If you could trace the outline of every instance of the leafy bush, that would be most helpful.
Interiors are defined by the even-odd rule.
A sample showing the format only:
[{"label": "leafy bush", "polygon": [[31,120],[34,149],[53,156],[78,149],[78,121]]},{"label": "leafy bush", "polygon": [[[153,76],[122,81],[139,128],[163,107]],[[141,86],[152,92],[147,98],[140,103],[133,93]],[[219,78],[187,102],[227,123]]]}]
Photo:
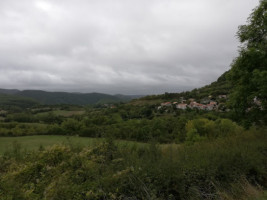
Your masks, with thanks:
[{"label": "leafy bush", "polygon": [[235,123],[228,119],[218,119],[215,121],[209,120],[205,118],[201,118],[199,119],[189,120],[186,125],[186,141],[189,142],[194,142],[209,138],[212,139],[220,137],[224,137],[228,136],[235,135],[242,133],[243,129],[243,128],[239,126]]},{"label": "leafy bush", "polygon": [[0,157],[0,196],[2,200],[13,199],[136,199],[221,199],[226,197],[230,198],[241,199],[247,195],[246,188],[267,187],[267,172],[266,161],[267,143],[266,130],[258,131],[251,130],[242,134],[210,141],[204,141],[193,145],[163,148],[154,143],[143,146],[116,146],[111,139],[103,143],[97,144],[93,147],[79,148],[68,146],[54,146],[46,150],[24,154],[19,151]]}]

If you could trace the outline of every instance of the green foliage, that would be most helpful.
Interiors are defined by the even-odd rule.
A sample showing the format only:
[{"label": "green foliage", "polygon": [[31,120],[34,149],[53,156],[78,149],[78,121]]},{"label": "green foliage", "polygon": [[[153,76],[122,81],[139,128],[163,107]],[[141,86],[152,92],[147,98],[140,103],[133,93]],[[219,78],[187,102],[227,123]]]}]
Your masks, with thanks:
[{"label": "green foliage", "polygon": [[61,116],[57,115],[53,112],[49,112],[47,113],[46,113],[40,116],[39,119],[41,121],[45,123],[52,124],[60,124],[63,120],[63,118]]},{"label": "green foliage", "polygon": [[[248,25],[239,26],[238,36],[242,45],[239,55],[232,64],[232,69],[225,73],[214,82],[207,86],[187,92],[177,93],[169,93],[144,97],[127,104],[117,104],[112,108],[107,105],[98,104],[94,107],[87,107],[66,105],[45,107],[39,105],[31,99],[15,96],[14,94],[31,97],[47,104],[72,103],[81,105],[95,103],[117,102],[122,99],[129,100],[129,98],[121,95],[87,94],[53,93],[38,91],[3,91],[11,95],[0,95],[1,116],[4,121],[0,123],[0,136],[20,136],[45,134],[58,135],[72,135],[88,137],[103,137],[107,138],[103,143],[87,144],[88,138],[81,138],[68,136],[64,145],[56,141],[60,136],[55,136],[45,143],[41,143],[40,139],[36,138],[38,142],[31,140],[26,144],[36,150],[26,152],[21,144],[14,140],[11,150],[6,150],[0,158],[0,199],[6,200],[15,199],[95,199],[165,199],[244,199],[250,197],[249,191],[267,187],[267,172],[266,160],[267,144],[266,127],[257,125],[265,125],[267,118],[266,114],[267,76],[266,66],[267,60],[267,25],[266,16],[267,2],[262,0],[259,5],[253,12],[248,20]],[[221,94],[227,94],[231,92],[230,102],[226,99],[216,99],[220,104],[221,110],[227,110],[229,104],[234,112],[225,113],[194,110],[181,111],[174,107],[158,110],[157,106],[164,101],[193,98],[205,101],[212,99]],[[146,142],[150,144],[131,143],[127,142],[123,145],[116,145],[115,139],[119,139]],[[247,129],[253,124],[255,128],[247,131],[235,123],[232,119],[241,123]],[[73,145],[72,140],[79,140],[83,145]],[[1,138],[1,152],[6,140]],[[179,144],[160,145],[156,143],[175,143]],[[57,143],[51,147],[45,147]]]},{"label": "green foliage", "polygon": [[17,136],[36,135],[40,135],[47,134],[49,129],[47,127],[45,124],[33,123],[17,123],[12,122],[8,123],[0,123],[0,136]]},{"label": "green foliage", "polygon": [[[126,199],[209,199],[222,199],[226,197],[238,199],[245,199],[247,192],[247,187],[266,186],[266,161],[267,141],[265,130],[256,132],[252,130],[241,135],[235,136],[210,142],[204,142],[188,146],[180,146],[176,148],[172,146],[163,149],[154,143],[146,146],[116,146],[111,139],[92,147],[78,148],[72,146],[57,145],[45,150],[35,152],[7,154],[0,157],[0,196],[2,200],[13,199]],[[12,152],[21,152],[16,150]]]},{"label": "green foliage", "polygon": [[242,133],[243,129],[243,128],[239,126],[235,123],[232,121],[228,119],[219,119],[214,123],[216,123],[216,127],[218,134],[219,137],[223,137],[227,136],[234,135]]},{"label": "green foliage", "polygon": [[[186,131],[186,124],[193,122],[198,135],[202,137],[214,138],[218,137],[218,133],[217,129],[223,129],[220,123],[221,117],[227,117],[225,113],[202,112],[195,110],[184,111],[174,110],[169,113],[164,112],[160,114],[156,112],[155,106],[147,105],[137,106],[126,104],[118,105],[116,109],[104,108],[99,109],[95,108],[88,109],[85,113],[82,108],[64,107],[66,110],[62,110],[58,107],[45,108],[44,110],[49,109],[53,109],[47,112],[36,112],[42,108],[34,108],[33,112],[29,111],[7,114],[5,119],[5,123],[0,123],[0,136],[14,136],[47,134],[52,135],[77,135],[85,137],[104,137],[111,136],[116,139],[131,140],[143,142],[156,141],[160,143],[184,143],[187,137],[188,142],[187,132],[190,132],[189,127]],[[228,124],[232,130],[234,126],[230,126],[231,119]],[[222,121],[227,127],[227,121],[223,120]]]},{"label": "green foliage", "polygon": [[[267,72],[266,68],[267,58],[267,18],[266,14],[267,6],[267,1],[262,0],[259,5],[252,13],[248,19],[248,24],[240,26],[237,34],[242,44],[239,52],[239,56],[234,60],[229,76],[229,78],[234,86],[233,92],[232,92],[230,104],[234,110],[236,116],[236,120],[243,121],[243,125],[250,126],[252,122],[261,123],[266,123],[266,114],[267,84]],[[260,105],[254,102],[255,96],[260,103]]]},{"label": "green foliage", "polygon": [[191,120],[187,122],[186,127],[187,132],[190,132],[192,130],[196,130],[193,132],[197,132],[199,135],[200,136],[212,137],[214,133],[215,127],[215,122],[204,118],[200,118],[200,119]]},{"label": "green foliage", "polygon": [[210,139],[214,139],[219,137],[223,137],[235,135],[240,134],[242,133],[243,129],[235,123],[228,119],[218,119],[215,121],[209,120],[205,118],[198,118],[200,119],[196,119],[188,121],[186,125],[186,141],[190,143],[203,140],[208,138]]},{"label": "green foliage", "polygon": [[230,93],[232,86],[230,81],[226,78],[230,72],[231,71],[228,71],[224,73],[214,82],[201,88],[195,89],[191,91],[189,91],[178,93],[167,93],[159,95],[155,95],[147,96],[143,97],[138,100],[136,100],[135,99],[135,104],[138,104],[138,101],[142,104],[142,101],[146,100],[145,103],[149,104],[149,101],[158,100],[160,101],[158,103],[166,101],[178,101],[182,96],[184,99],[195,98],[199,102],[202,98],[206,98],[211,95],[212,97],[216,97],[219,95],[226,95]]},{"label": "green foliage", "polygon": [[32,114],[24,112],[19,113],[11,114],[7,115],[7,117],[5,119],[6,122],[24,122],[26,123],[37,122],[37,118],[36,120],[35,118]]},{"label": "green foliage", "polygon": [[70,135],[74,135],[79,133],[82,127],[82,123],[77,120],[71,118],[66,120],[62,123],[62,127],[64,130],[65,134]]},{"label": "green foliage", "polygon": [[43,104],[66,104],[81,105],[85,105],[103,103],[112,103],[125,101],[116,96],[106,94],[96,93],[84,93],[86,94],[81,93],[77,93],[57,92],[47,92],[39,90],[25,90],[18,93],[18,95],[34,99],[42,103]]},{"label": "green foliage", "polygon": [[34,106],[38,104],[38,102],[37,101],[30,98],[17,96],[8,94],[0,94],[0,108],[8,109],[11,110],[15,110],[29,108]]},{"label": "green foliage", "polygon": [[186,137],[186,141],[188,144],[196,142],[198,142],[205,139],[207,137],[203,136],[200,136],[200,135],[197,130],[198,129],[193,128],[192,130],[192,128],[188,131],[187,132]]}]

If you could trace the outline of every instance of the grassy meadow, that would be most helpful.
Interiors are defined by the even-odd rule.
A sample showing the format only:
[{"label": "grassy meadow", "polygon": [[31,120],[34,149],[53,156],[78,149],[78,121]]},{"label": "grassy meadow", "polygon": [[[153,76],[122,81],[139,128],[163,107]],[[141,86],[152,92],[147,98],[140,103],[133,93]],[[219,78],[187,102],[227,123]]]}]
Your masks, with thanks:
[{"label": "grassy meadow", "polygon": [[[41,147],[45,148],[50,146],[63,144],[64,145],[71,145],[85,147],[89,147],[94,146],[104,141],[106,139],[102,138],[90,138],[86,137],[70,136],[66,136],[46,135],[35,135],[37,136],[33,136],[11,137],[0,137],[0,155],[14,148],[14,146],[18,144],[22,150],[30,151],[34,150],[34,151],[39,149]],[[123,146],[128,145],[133,146],[135,145],[140,146],[147,145],[144,143],[139,143],[131,141],[116,140],[115,143],[119,146]]]},{"label": "grassy meadow", "polygon": [[[46,136],[0,137],[0,148],[6,147],[3,152],[9,148],[11,149],[0,158],[0,199],[6,200],[11,199],[72,199],[76,200],[85,199],[156,199],[160,200],[171,199],[222,199],[231,200],[236,199],[241,200],[254,199],[261,200],[267,197],[263,192],[266,188],[266,132],[258,130],[252,130],[239,135],[207,141],[203,141],[193,144],[182,144],[178,145],[170,144],[141,143],[129,141],[85,138],[74,136]],[[77,148],[75,144],[84,145],[86,148]],[[53,145],[51,148],[39,149],[40,145],[47,147]],[[24,153],[23,148],[35,150]]]},{"label": "grassy meadow", "polygon": [[64,110],[55,110],[53,111],[45,112],[36,114],[37,117],[43,116],[48,114],[51,113],[57,116],[69,117],[77,115],[81,115],[85,113],[85,111],[83,110],[70,110],[72,111]]},{"label": "grassy meadow", "polygon": [[33,136],[13,137],[0,137],[0,154],[3,154],[4,152],[13,148],[14,143],[18,143],[21,147],[22,149],[31,150],[37,150],[41,146],[45,147],[54,145],[55,144],[66,144],[70,143],[77,144],[85,146],[90,145],[95,142],[101,140],[99,139],[85,138],[75,137],[59,136],[55,136],[49,135],[51,136],[44,135],[40,135],[42,136]]}]

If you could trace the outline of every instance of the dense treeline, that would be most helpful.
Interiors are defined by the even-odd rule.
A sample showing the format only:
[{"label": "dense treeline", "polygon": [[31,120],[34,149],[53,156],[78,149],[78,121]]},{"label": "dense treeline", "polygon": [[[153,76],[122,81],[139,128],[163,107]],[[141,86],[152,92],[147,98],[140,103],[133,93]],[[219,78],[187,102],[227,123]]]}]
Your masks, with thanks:
[{"label": "dense treeline", "polygon": [[101,103],[103,104],[106,103],[127,102],[132,99],[140,97],[140,95],[113,95],[98,93],[79,93],[57,92],[48,92],[40,90],[22,90],[24,91],[9,89],[0,89],[0,105],[12,105],[16,104],[20,107],[24,107],[26,105],[29,107],[34,103],[50,105],[70,104],[75,105],[93,105]]},{"label": "dense treeline", "polygon": [[32,99],[25,97],[16,96],[8,94],[0,94],[0,104],[2,109],[14,110],[15,111],[20,110],[40,104],[38,102]]},{"label": "dense treeline", "polygon": [[248,20],[248,24],[240,26],[237,35],[241,43],[239,51],[239,56],[233,61],[231,70],[228,78],[233,86],[233,91],[231,94],[230,103],[231,107],[234,111],[235,119],[241,121],[244,126],[249,127],[253,122],[267,124],[266,105],[267,107],[267,69],[266,65],[267,61],[267,18],[266,14],[267,10],[267,0],[261,0],[259,6],[254,9]]},{"label": "dense treeline", "polygon": [[122,104],[114,108],[88,109],[85,113],[82,111],[69,111],[70,113],[81,112],[83,114],[66,116],[59,115],[57,112],[69,112],[64,110],[43,112],[43,107],[38,114],[36,109],[19,113],[12,113],[5,116],[4,122],[0,122],[0,136],[7,136],[40,135],[46,134],[55,135],[77,135],[85,137],[107,137],[111,136],[117,139],[141,141],[142,142],[155,141],[161,143],[173,143],[194,142],[200,140],[212,139],[220,137],[224,137],[230,135],[234,135],[242,133],[243,129],[231,120],[226,118],[229,113],[224,113],[202,112],[197,110],[185,111],[174,109],[168,110],[168,112],[156,110],[155,106],[137,106]]}]

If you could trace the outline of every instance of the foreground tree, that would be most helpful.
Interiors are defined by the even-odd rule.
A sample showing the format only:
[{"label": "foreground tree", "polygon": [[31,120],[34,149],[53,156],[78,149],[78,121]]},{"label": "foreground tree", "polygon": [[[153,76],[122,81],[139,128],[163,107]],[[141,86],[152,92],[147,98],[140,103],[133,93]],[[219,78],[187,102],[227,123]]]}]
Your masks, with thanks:
[{"label": "foreground tree", "polygon": [[248,20],[248,24],[240,26],[237,35],[242,45],[241,46],[239,52],[239,56],[233,61],[231,70],[229,76],[234,88],[230,100],[230,104],[235,114],[236,119],[241,119],[247,127],[253,122],[264,123],[266,124],[266,110],[267,88],[267,11],[267,0],[261,0],[259,6],[254,9]]}]

